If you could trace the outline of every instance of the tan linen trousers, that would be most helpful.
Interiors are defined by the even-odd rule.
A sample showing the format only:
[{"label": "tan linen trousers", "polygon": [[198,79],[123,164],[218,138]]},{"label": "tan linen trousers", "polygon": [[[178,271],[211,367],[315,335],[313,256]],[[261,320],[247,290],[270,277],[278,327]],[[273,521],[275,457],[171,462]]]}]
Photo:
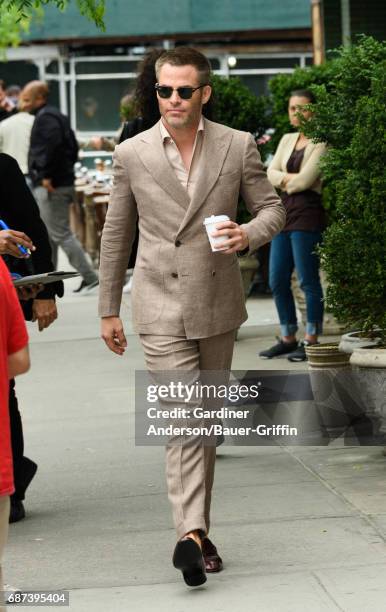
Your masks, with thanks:
[{"label": "tan linen trousers", "polygon": [[[181,442],[166,445],[166,477],[169,501],[171,502],[174,524],[179,539],[192,530],[201,530],[204,534],[208,533],[210,525],[210,515],[211,495],[214,477],[216,451],[215,442],[210,445],[203,443],[202,438],[196,439],[192,437],[188,444]],[[174,336],[141,334],[140,339],[144,350],[147,367],[150,373],[160,371],[173,371],[175,380],[177,370],[192,373],[191,381],[200,379],[200,373],[211,370],[222,371],[227,383],[232,360],[235,335],[235,329],[222,334],[202,339],[188,339],[182,336]],[[210,409],[219,409],[225,400],[211,401]],[[174,407],[187,407],[182,401],[177,399]],[[168,409],[172,407],[169,400]]]},{"label": "tan linen trousers", "polygon": [[6,496],[0,496],[0,612],[5,612],[6,610],[4,603],[3,588],[2,563],[2,559],[7,539],[8,531],[9,520],[10,504],[10,499],[8,495]]}]

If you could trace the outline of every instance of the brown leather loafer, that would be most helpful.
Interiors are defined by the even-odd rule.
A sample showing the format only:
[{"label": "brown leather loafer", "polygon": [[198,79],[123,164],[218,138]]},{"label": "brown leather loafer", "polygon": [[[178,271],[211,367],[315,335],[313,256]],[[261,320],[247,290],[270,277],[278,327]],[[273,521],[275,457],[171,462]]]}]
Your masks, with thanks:
[{"label": "brown leather loafer", "polygon": [[202,541],[202,553],[204,560],[205,568],[207,573],[213,573],[221,571],[223,569],[223,565],[221,557],[219,556],[215,545],[211,541],[207,536]]}]

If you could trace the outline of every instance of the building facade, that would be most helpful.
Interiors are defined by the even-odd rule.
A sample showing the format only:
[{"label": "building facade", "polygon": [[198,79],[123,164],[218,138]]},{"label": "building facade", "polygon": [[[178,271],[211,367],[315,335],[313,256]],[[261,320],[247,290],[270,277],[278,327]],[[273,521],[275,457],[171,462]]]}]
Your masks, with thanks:
[{"label": "building facade", "polygon": [[215,73],[231,77],[237,76],[258,95],[266,93],[269,79],[279,72],[292,72],[296,66],[305,66],[312,63],[312,38],[310,0],[264,2],[259,0],[159,0],[151,5],[140,0],[107,0],[106,5],[105,32],[98,31],[94,24],[81,17],[72,3],[62,15],[53,7],[46,7],[43,21],[34,24],[21,47],[9,50],[7,63],[3,63],[1,77],[8,82],[22,84],[34,77],[49,81],[53,101],[71,118],[71,122],[80,137],[87,137],[94,134],[111,136],[119,125],[119,99],[133,88],[138,63],[146,50],[152,47],[168,48],[182,44],[193,45],[207,55]]}]

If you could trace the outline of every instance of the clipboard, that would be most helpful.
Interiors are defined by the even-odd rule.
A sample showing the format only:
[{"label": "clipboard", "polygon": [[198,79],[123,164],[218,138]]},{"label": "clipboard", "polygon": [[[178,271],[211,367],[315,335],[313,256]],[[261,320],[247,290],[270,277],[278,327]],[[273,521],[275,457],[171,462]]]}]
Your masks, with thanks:
[{"label": "clipboard", "polygon": [[20,287],[37,284],[41,284],[46,285],[54,282],[66,280],[66,279],[80,276],[81,275],[77,272],[52,271],[50,272],[39,274],[34,275],[26,276],[13,280],[14,287]]}]

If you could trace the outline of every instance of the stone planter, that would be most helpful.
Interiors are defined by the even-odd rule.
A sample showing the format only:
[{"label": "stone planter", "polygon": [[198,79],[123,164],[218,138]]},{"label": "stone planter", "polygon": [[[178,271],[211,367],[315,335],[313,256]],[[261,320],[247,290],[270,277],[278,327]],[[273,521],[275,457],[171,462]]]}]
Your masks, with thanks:
[{"label": "stone planter", "polygon": [[380,438],[386,435],[386,348],[381,348],[377,346],[368,348],[355,348],[351,355],[350,362],[358,378],[361,390],[362,403],[367,406],[367,412],[371,413],[379,419],[379,430]]},{"label": "stone planter", "polygon": [[377,346],[381,341],[381,337],[366,337],[362,335],[360,331],[354,331],[342,335],[341,340],[339,344],[339,349],[347,354],[351,355],[356,348],[361,348],[371,346]]},{"label": "stone planter", "polygon": [[383,374],[386,380],[386,348],[380,348],[375,346],[373,347],[359,347],[355,348],[350,358],[351,365],[360,367],[365,368],[374,368],[383,370]]},{"label": "stone planter", "polygon": [[333,439],[342,438],[345,444],[360,444],[372,438],[374,431],[377,427],[377,417],[367,413],[362,404],[360,390],[357,379],[349,363],[350,356],[339,350],[337,342],[306,347],[306,353],[308,358],[309,372],[312,391],[322,433],[327,443]]}]

